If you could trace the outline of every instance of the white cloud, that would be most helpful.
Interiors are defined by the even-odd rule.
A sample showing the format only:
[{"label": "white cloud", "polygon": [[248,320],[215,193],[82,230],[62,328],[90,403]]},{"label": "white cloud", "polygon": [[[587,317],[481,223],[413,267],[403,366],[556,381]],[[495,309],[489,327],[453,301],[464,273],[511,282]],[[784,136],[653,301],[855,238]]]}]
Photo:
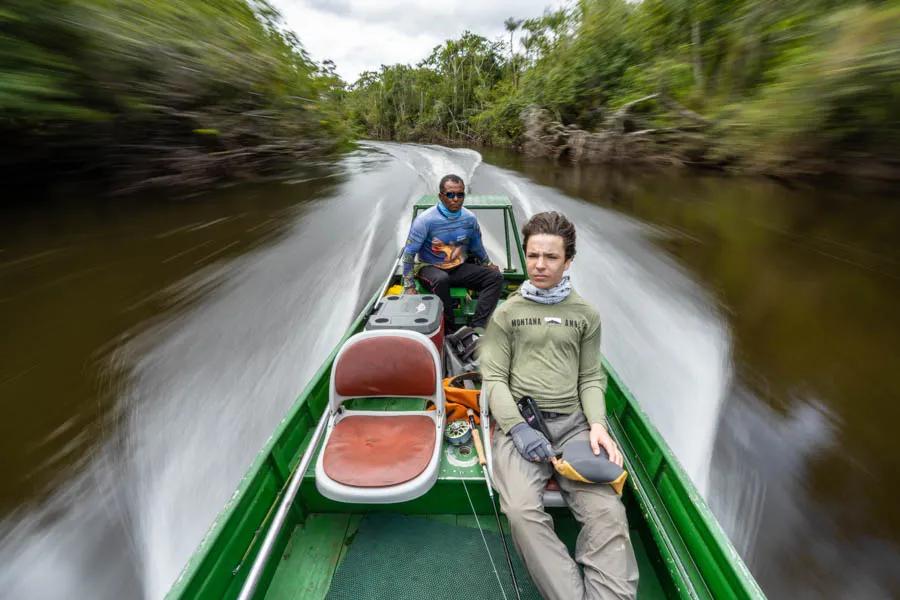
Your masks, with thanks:
[{"label": "white cloud", "polygon": [[427,57],[433,48],[447,39],[457,37],[468,30],[491,39],[507,38],[503,23],[507,17],[528,18],[542,15],[546,8],[557,9],[564,4],[564,0],[503,0],[487,2],[477,2],[458,0],[429,0],[425,2],[408,0],[272,0],[272,4],[282,13],[287,27],[295,32],[312,58],[318,62],[329,59],[336,63],[338,72],[347,82],[353,82],[363,70],[378,70],[381,64],[415,64]]}]

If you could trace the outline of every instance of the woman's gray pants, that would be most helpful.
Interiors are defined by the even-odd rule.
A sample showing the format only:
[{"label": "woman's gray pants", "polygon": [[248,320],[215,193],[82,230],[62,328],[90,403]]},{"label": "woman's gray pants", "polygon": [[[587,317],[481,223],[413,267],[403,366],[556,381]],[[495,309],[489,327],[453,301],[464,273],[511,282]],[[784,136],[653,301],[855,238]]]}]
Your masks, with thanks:
[{"label": "woman's gray pants", "polygon": [[[624,505],[609,485],[579,483],[557,475],[563,495],[576,519],[583,525],[577,539],[574,561],[553,529],[552,518],[544,511],[542,493],[548,480],[555,472],[550,463],[534,463],[527,460],[517,451],[511,438],[498,429],[494,434],[492,443],[494,483],[500,496],[502,509],[508,518],[514,543],[539,591],[546,600],[582,600],[635,598],[637,593],[638,568],[630,540]],[[589,427],[583,413],[579,410],[572,414],[546,420],[554,446],[559,447],[571,439],[589,439]],[[584,575],[579,570],[579,564],[583,567]]]}]

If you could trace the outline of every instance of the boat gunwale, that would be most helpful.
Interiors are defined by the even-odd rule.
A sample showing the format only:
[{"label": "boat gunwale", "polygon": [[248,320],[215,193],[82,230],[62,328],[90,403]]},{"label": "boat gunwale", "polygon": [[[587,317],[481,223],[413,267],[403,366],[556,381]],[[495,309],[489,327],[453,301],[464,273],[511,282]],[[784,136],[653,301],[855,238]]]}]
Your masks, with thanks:
[{"label": "boat gunwale", "polygon": [[[176,598],[180,596],[209,555],[213,548],[212,540],[216,539],[229,524],[229,519],[233,516],[235,508],[249,492],[251,484],[260,473],[263,466],[269,459],[279,441],[305,408],[314,419],[314,409],[309,405],[308,400],[318,383],[324,379],[331,368],[337,353],[343,344],[361,325],[370,309],[381,295],[378,289],[353,320],[344,334],[317,370],[309,379],[306,385],[253,460],[239,482],[233,494],[218,513],[210,527],[168,591],[165,598]],[[292,472],[308,446],[309,440],[304,438],[289,466]],[[251,561],[245,560],[234,568],[234,576]],[[263,531],[269,516],[259,525],[259,530]],[[279,490],[279,497],[283,490]]]},{"label": "boat gunwale", "polygon": [[[621,408],[608,411],[608,421],[612,427],[614,436],[621,446],[621,439],[630,440],[621,420],[621,414],[630,409],[634,418],[638,421],[653,444],[660,452],[661,460],[652,473],[643,463],[640,470],[646,477],[640,477],[633,466],[628,469],[632,476],[627,480],[658,544],[664,544],[671,555],[683,558],[683,553],[676,546],[669,530],[662,521],[659,512],[663,511],[685,546],[685,537],[676,524],[676,520],[669,512],[666,501],[653,502],[646,487],[648,482],[656,496],[660,496],[658,488],[654,483],[655,475],[667,468],[690,499],[692,506],[706,533],[712,537],[747,598],[766,598],[763,591],[688,474],[677,457],[649,417],[604,355],[601,360],[610,380],[624,400]],[[690,575],[681,565],[677,565],[679,577],[690,586],[683,591],[692,597],[699,597]],[[633,455],[623,452],[627,465],[633,465],[640,452],[633,447]],[[697,564],[692,553],[687,554],[702,577],[704,569]],[[678,578],[673,577],[673,583],[678,586]]]}]

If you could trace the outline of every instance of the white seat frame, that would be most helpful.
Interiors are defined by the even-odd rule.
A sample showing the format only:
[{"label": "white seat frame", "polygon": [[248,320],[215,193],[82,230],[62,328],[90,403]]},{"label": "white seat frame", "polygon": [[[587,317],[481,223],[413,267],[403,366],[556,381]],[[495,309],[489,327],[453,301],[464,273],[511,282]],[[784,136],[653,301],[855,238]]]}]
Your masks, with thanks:
[{"label": "white seat frame", "polygon": [[[350,337],[336,355],[331,373],[328,412],[329,421],[316,464],[315,472],[316,486],[319,492],[327,498],[345,503],[386,504],[408,501],[422,496],[433,486],[438,478],[445,420],[444,396],[442,382],[442,370],[440,358],[432,340],[420,333],[406,330],[376,330],[363,332]],[[411,480],[393,486],[371,487],[350,486],[331,479],[324,471],[324,452],[335,426],[346,417],[363,415],[386,418],[415,415],[426,416],[434,422],[435,446],[431,459],[423,472]],[[342,355],[350,348],[361,341],[377,337],[397,337],[415,340],[428,351],[433,360],[435,375],[434,393],[426,396],[407,396],[388,393],[376,396],[344,396],[337,393],[335,386],[336,377]],[[433,403],[436,409],[419,411],[382,411],[348,410],[341,407],[345,401],[359,397],[371,398],[380,397],[409,397],[422,398]]]},{"label": "white seat frame", "polygon": [[[483,385],[479,400],[480,411],[481,431],[487,467],[491,482],[497,481],[495,480],[492,462],[492,452],[491,423],[488,393]],[[543,489],[542,501],[545,507],[566,507],[567,503],[564,498],[560,490],[551,490]],[[502,431],[496,435],[505,435]]]}]

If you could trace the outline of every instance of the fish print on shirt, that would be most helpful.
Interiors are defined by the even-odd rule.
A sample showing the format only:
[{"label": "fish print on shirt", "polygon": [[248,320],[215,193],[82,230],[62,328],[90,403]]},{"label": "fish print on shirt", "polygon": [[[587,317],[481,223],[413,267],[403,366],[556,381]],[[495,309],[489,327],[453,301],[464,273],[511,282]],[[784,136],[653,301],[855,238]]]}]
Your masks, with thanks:
[{"label": "fish print on shirt", "polygon": [[444,242],[435,236],[431,242],[431,249],[433,254],[438,255],[443,254],[446,258],[438,266],[443,269],[449,269],[458,266],[464,261],[465,257],[463,251],[463,246],[452,243]]}]

